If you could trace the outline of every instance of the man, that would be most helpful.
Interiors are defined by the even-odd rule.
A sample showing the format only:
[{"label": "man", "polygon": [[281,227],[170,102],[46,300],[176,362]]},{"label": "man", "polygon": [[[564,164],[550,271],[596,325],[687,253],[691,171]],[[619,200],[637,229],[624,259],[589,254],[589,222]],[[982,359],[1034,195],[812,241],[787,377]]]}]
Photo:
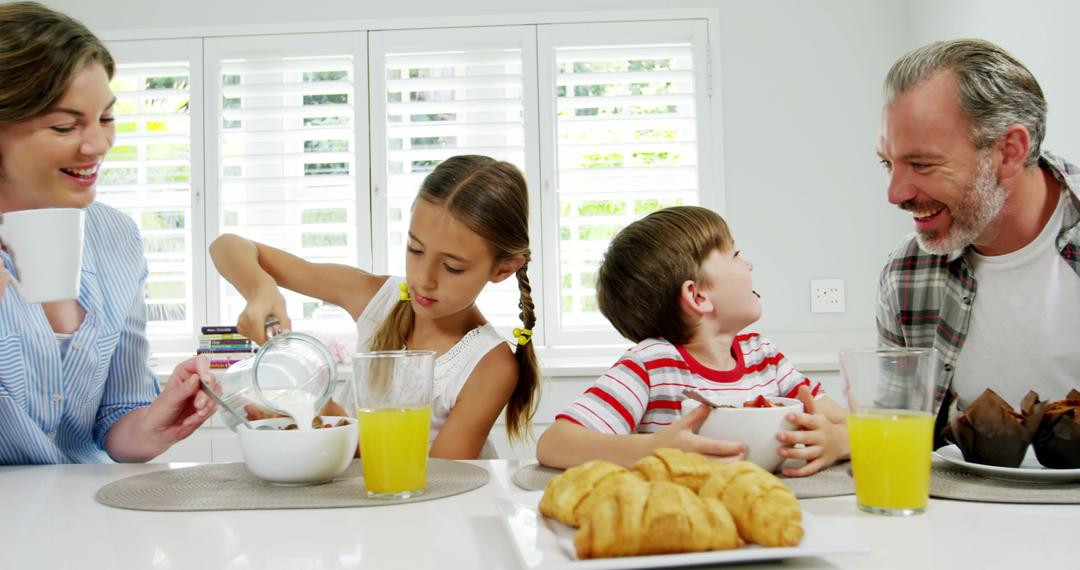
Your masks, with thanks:
[{"label": "man", "polygon": [[1016,408],[1028,390],[1036,390],[1044,400],[1063,398],[1070,388],[1080,387],[1080,201],[1080,169],[1040,149],[1045,131],[1046,103],[1037,81],[1025,67],[1001,48],[980,39],[930,43],[905,55],[890,69],[885,82],[886,100],[879,154],[889,176],[888,201],[913,215],[915,234],[902,241],[881,272],[877,314],[878,337],[883,346],[935,347],[943,358],[935,393],[937,411],[955,397],[961,408],[990,387]]}]

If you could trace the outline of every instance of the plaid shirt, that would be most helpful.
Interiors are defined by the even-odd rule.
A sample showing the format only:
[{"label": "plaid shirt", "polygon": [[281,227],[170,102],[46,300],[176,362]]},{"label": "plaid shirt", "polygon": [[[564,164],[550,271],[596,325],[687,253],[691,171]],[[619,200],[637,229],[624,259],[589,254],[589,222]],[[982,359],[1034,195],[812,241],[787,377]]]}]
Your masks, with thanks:
[{"label": "plaid shirt", "polygon": [[[956,361],[966,338],[977,287],[973,271],[965,256],[968,246],[944,255],[935,255],[922,251],[913,233],[892,253],[880,276],[876,316],[879,342],[884,347],[933,347],[939,352],[940,364],[934,395],[934,409],[939,410],[949,393]],[[1064,160],[1049,153],[1044,153],[1039,166],[1048,169],[1063,186],[1062,192],[1069,192],[1071,198],[1064,212],[1062,226],[1056,238],[1056,245],[1063,259],[1080,275],[1080,197],[1076,194],[1080,184],[1080,169]],[[945,414],[938,414],[940,423]]]}]

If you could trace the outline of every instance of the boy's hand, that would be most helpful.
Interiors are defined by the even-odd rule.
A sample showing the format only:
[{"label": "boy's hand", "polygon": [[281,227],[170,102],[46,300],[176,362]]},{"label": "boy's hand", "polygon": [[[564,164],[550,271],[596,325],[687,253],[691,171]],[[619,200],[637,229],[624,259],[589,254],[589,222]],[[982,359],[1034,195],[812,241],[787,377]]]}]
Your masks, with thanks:
[{"label": "boy's hand", "polygon": [[685,451],[698,453],[711,456],[721,457],[727,460],[735,461],[744,458],[745,445],[740,442],[719,440],[699,435],[696,433],[708,416],[710,408],[706,406],[698,406],[675,422],[662,430],[654,434],[654,444],[653,449],[663,447],[676,448]]},{"label": "boy's hand", "polygon": [[[806,460],[806,464],[798,468],[785,468],[781,470],[785,476],[798,477],[812,474],[849,456],[849,442],[845,423],[833,423],[820,411],[808,387],[804,386],[799,388],[797,398],[803,402],[805,413],[789,413],[787,419],[800,427],[800,431],[782,431],[777,434],[777,438],[781,443],[780,455],[787,458]],[[795,444],[803,444],[803,448],[795,448]]]}]

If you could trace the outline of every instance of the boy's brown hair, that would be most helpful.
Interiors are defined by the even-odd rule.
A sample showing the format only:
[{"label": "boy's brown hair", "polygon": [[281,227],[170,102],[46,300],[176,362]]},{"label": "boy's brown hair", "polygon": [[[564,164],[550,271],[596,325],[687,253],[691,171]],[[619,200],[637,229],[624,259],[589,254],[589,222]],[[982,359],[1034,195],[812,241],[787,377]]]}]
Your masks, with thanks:
[{"label": "boy's brown hair", "polygon": [[723,250],[732,246],[733,240],[727,224],[721,216],[706,208],[694,206],[675,206],[656,211],[624,228],[611,242],[599,269],[597,284],[597,298],[600,311],[626,339],[636,342],[649,338],[663,338],[675,344],[686,344],[693,333],[680,308],[680,290],[684,281],[691,280],[705,286],[711,285],[702,269],[702,263],[715,249]]}]

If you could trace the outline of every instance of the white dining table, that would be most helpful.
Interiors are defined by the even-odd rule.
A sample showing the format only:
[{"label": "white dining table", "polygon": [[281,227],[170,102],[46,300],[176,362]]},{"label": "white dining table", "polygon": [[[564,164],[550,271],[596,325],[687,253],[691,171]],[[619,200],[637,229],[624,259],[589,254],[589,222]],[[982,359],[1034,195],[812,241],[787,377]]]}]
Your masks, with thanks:
[{"label": "white dining table", "polygon": [[[512,474],[525,463],[516,460],[470,461],[490,471],[490,482],[477,490],[441,499],[405,504],[357,508],[175,512],[133,511],[98,504],[93,497],[101,486],[132,475],[186,467],[192,464],[0,466],[0,569],[290,569],[513,569],[521,567],[495,504],[495,497],[524,493],[512,483]],[[806,513],[837,523],[867,550],[863,553],[801,558],[724,568],[747,567],[917,569],[1019,568],[1063,570],[1080,568],[1080,505],[1027,505],[931,500],[925,514],[900,519],[858,512],[853,495],[800,501]]]}]

